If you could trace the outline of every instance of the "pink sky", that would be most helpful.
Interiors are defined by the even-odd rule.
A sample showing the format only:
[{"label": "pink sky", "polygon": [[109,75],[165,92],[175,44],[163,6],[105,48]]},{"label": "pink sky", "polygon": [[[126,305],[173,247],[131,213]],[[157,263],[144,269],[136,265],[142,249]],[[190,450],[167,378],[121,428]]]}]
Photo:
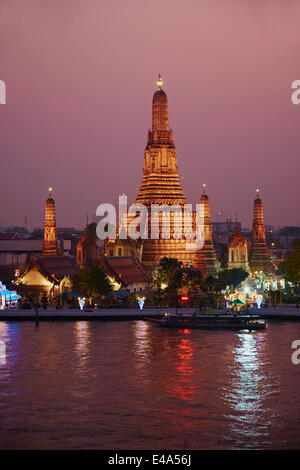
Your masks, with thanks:
[{"label": "pink sky", "polygon": [[214,216],[218,210],[234,219],[236,210],[244,225],[251,225],[253,197],[258,186],[261,190],[267,223],[278,225],[300,225],[299,204],[300,107],[291,104],[291,82],[300,78],[300,36],[299,31],[300,1],[294,0],[112,0],[0,0],[0,19],[1,43],[0,79],[7,83],[7,105],[0,105],[1,179],[1,210],[0,225],[23,224],[26,215],[30,226],[42,226],[48,186],[54,186],[58,226],[83,226],[87,210],[91,216],[101,202],[115,202],[119,194],[126,193],[131,200],[135,197],[142,177],[143,157],[147,134],[151,121],[151,104],[157,74],[162,73],[169,101],[170,123],[173,130],[184,191],[190,202],[196,203],[200,195],[202,184],[206,182]]}]

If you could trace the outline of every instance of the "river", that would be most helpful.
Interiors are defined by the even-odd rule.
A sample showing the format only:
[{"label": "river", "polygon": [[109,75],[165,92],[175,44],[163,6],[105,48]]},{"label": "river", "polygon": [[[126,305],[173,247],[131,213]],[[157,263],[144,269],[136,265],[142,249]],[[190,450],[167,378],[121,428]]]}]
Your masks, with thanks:
[{"label": "river", "polygon": [[75,321],[43,321],[37,328],[31,321],[18,322],[0,322],[0,339],[3,347],[0,364],[0,449],[7,449],[201,449],[300,449],[300,365],[293,365],[291,343],[300,337],[300,323],[269,321],[267,331],[249,333],[245,332],[161,329],[144,321],[101,322]]}]

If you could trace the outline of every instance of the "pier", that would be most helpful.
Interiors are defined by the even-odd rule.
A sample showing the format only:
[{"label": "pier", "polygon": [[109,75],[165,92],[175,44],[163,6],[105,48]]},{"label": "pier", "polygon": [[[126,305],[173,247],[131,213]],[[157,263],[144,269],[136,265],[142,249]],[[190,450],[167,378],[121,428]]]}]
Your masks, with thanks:
[{"label": "pier", "polygon": [[[44,309],[40,308],[38,311],[38,320],[41,321],[45,320],[49,321],[54,320],[70,320],[74,321],[83,320],[111,321],[130,320],[144,320],[146,317],[159,318],[165,313],[175,313],[175,308],[147,308],[143,310],[137,309],[87,309],[83,310],[75,309]],[[259,315],[264,319],[287,320],[300,321],[300,309],[290,305],[280,305],[273,308],[250,309],[249,313]],[[21,310],[6,310],[0,311],[0,321],[36,321],[37,315],[35,309]],[[186,308],[182,309],[177,309],[177,313],[186,314],[199,313],[204,314],[205,310],[199,311],[198,309],[192,308]],[[220,310],[219,313],[225,313]]]}]

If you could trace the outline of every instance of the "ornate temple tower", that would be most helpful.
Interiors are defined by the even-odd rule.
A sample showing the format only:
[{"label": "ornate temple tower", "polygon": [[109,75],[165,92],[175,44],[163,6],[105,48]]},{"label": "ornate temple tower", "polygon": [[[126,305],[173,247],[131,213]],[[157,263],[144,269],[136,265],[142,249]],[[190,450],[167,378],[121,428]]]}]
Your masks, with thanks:
[{"label": "ornate temple tower", "polygon": [[228,269],[240,268],[245,270],[246,272],[250,272],[250,269],[248,261],[248,247],[247,240],[245,236],[241,234],[239,227],[236,225],[232,236],[228,246]]},{"label": "ornate temple tower", "polygon": [[57,232],[55,212],[55,202],[52,196],[52,188],[49,188],[49,195],[47,201],[46,199],[45,212],[44,237],[43,246],[43,253],[42,251],[43,256],[56,256],[59,254],[58,251]]},{"label": "ornate temple tower", "polygon": [[262,200],[259,196],[259,190],[256,190],[256,197],[254,201],[253,221],[252,234],[252,242],[250,258],[250,267],[252,275],[261,271],[266,274],[270,274],[274,273],[275,269],[274,265],[271,261],[271,257],[267,247],[266,240],[265,228],[263,210]]},{"label": "ornate temple tower", "polygon": [[157,81],[157,89],[154,94],[152,104],[152,128],[148,133],[148,139],[144,157],[143,180],[137,197],[135,202],[144,204],[149,207],[151,203],[158,204],[185,204],[186,200],[183,194],[179,178],[177,163],[177,158],[172,131],[169,127],[168,120],[168,105],[167,96],[163,88],[163,82],[160,75]]},{"label": "ornate temple tower", "polygon": [[203,248],[196,252],[195,257],[195,266],[200,269],[204,275],[215,275],[220,267],[220,263],[217,257],[216,252],[214,247],[212,227],[211,214],[210,204],[208,196],[206,192],[206,186],[204,183],[203,187],[203,191],[199,201],[201,218],[202,220],[200,230],[202,230],[203,236]]},{"label": "ornate temple tower", "polygon": [[[149,209],[152,204],[175,204],[181,206],[186,203],[186,199],[183,194],[178,173],[176,149],[174,143],[172,130],[169,129],[168,116],[168,103],[167,96],[163,88],[163,82],[160,74],[157,81],[157,89],[154,94],[152,104],[152,128],[148,133],[148,138],[144,156],[143,179],[135,203],[138,204],[143,204]],[[171,239],[163,239],[161,236],[161,225],[159,239],[154,240],[150,238],[150,232],[151,222],[149,213],[149,239],[144,241],[143,245],[142,262],[146,269],[151,271],[157,267],[162,257],[174,257],[186,264],[193,263],[194,252],[189,252],[186,248],[186,241],[184,237],[176,238],[175,234],[178,228],[178,223],[175,219],[173,213],[170,213],[170,225]]]}]

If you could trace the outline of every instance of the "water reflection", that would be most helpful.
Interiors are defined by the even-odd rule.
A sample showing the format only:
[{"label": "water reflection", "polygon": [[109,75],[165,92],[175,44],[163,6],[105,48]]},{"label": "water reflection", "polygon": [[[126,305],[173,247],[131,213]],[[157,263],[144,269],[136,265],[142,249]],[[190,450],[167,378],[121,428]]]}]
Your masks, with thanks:
[{"label": "water reflection", "polygon": [[13,369],[21,358],[20,351],[21,345],[20,328],[20,324],[16,323],[12,323],[0,321],[0,334],[1,348],[0,355],[1,353],[0,364],[0,378],[6,378],[13,373]]},{"label": "water reflection", "polygon": [[77,364],[79,371],[84,371],[89,355],[90,345],[90,334],[91,323],[86,321],[79,321],[75,323],[75,342],[74,347],[78,361]]},{"label": "water reflection", "polygon": [[0,368],[0,448],[45,449],[55,448],[72,449],[195,449],[300,449],[300,433],[299,366],[292,366],[290,359],[290,345],[293,339],[300,337],[300,323],[272,323],[266,332],[249,334],[229,331],[195,331],[158,328],[142,321],[132,322],[45,322],[38,329],[30,322],[0,324],[0,337],[7,340],[7,365]]},{"label": "water reflection", "polygon": [[185,337],[180,338],[177,347],[177,354],[175,368],[176,369],[175,380],[170,390],[170,395],[172,395],[183,400],[191,400],[196,392],[196,388],[193,379],[193,377],[196,371],[193,365],[194,353],[195,355],[194,346],[192,340],[187,336],[192,332],[189,330],[181,330]]},{"label": "water reflection", "polygon": [[6,323],[4,322],[0,322],[0,376],[1,374],[1,366],[5,366],[6,364],[7,358],[7,354],[6,350],[8,337],[8,328]]},{"label": "water reflection", "polygon": [[150,355],[151,351],[150,332],[151,327],[149,323],[145,321],[137,321],[132,324],[132,329],[134,337],[134,366],[137,371],[143,371],[151,361],[151,357]]},{"label": "water reflection", "polygon": [[[260,341],[260,334],[241,333],[237,335],[239,343],[233,351],[233,368],[231,374],[231,381],[225,391],[224,399],[229,408],[229,426],[236,442],[241,444],[247,437],[250,447],[257,447],[257,442],[255,439],[268,435],[268,424],[263,421],[263,415],[266,411],[265,400],[267,392],[265,382],[267,379],[266,373],[261,363],[261,356],[264,345],[264,341]],[[249,440],[250,436],[253,440]]]}]

